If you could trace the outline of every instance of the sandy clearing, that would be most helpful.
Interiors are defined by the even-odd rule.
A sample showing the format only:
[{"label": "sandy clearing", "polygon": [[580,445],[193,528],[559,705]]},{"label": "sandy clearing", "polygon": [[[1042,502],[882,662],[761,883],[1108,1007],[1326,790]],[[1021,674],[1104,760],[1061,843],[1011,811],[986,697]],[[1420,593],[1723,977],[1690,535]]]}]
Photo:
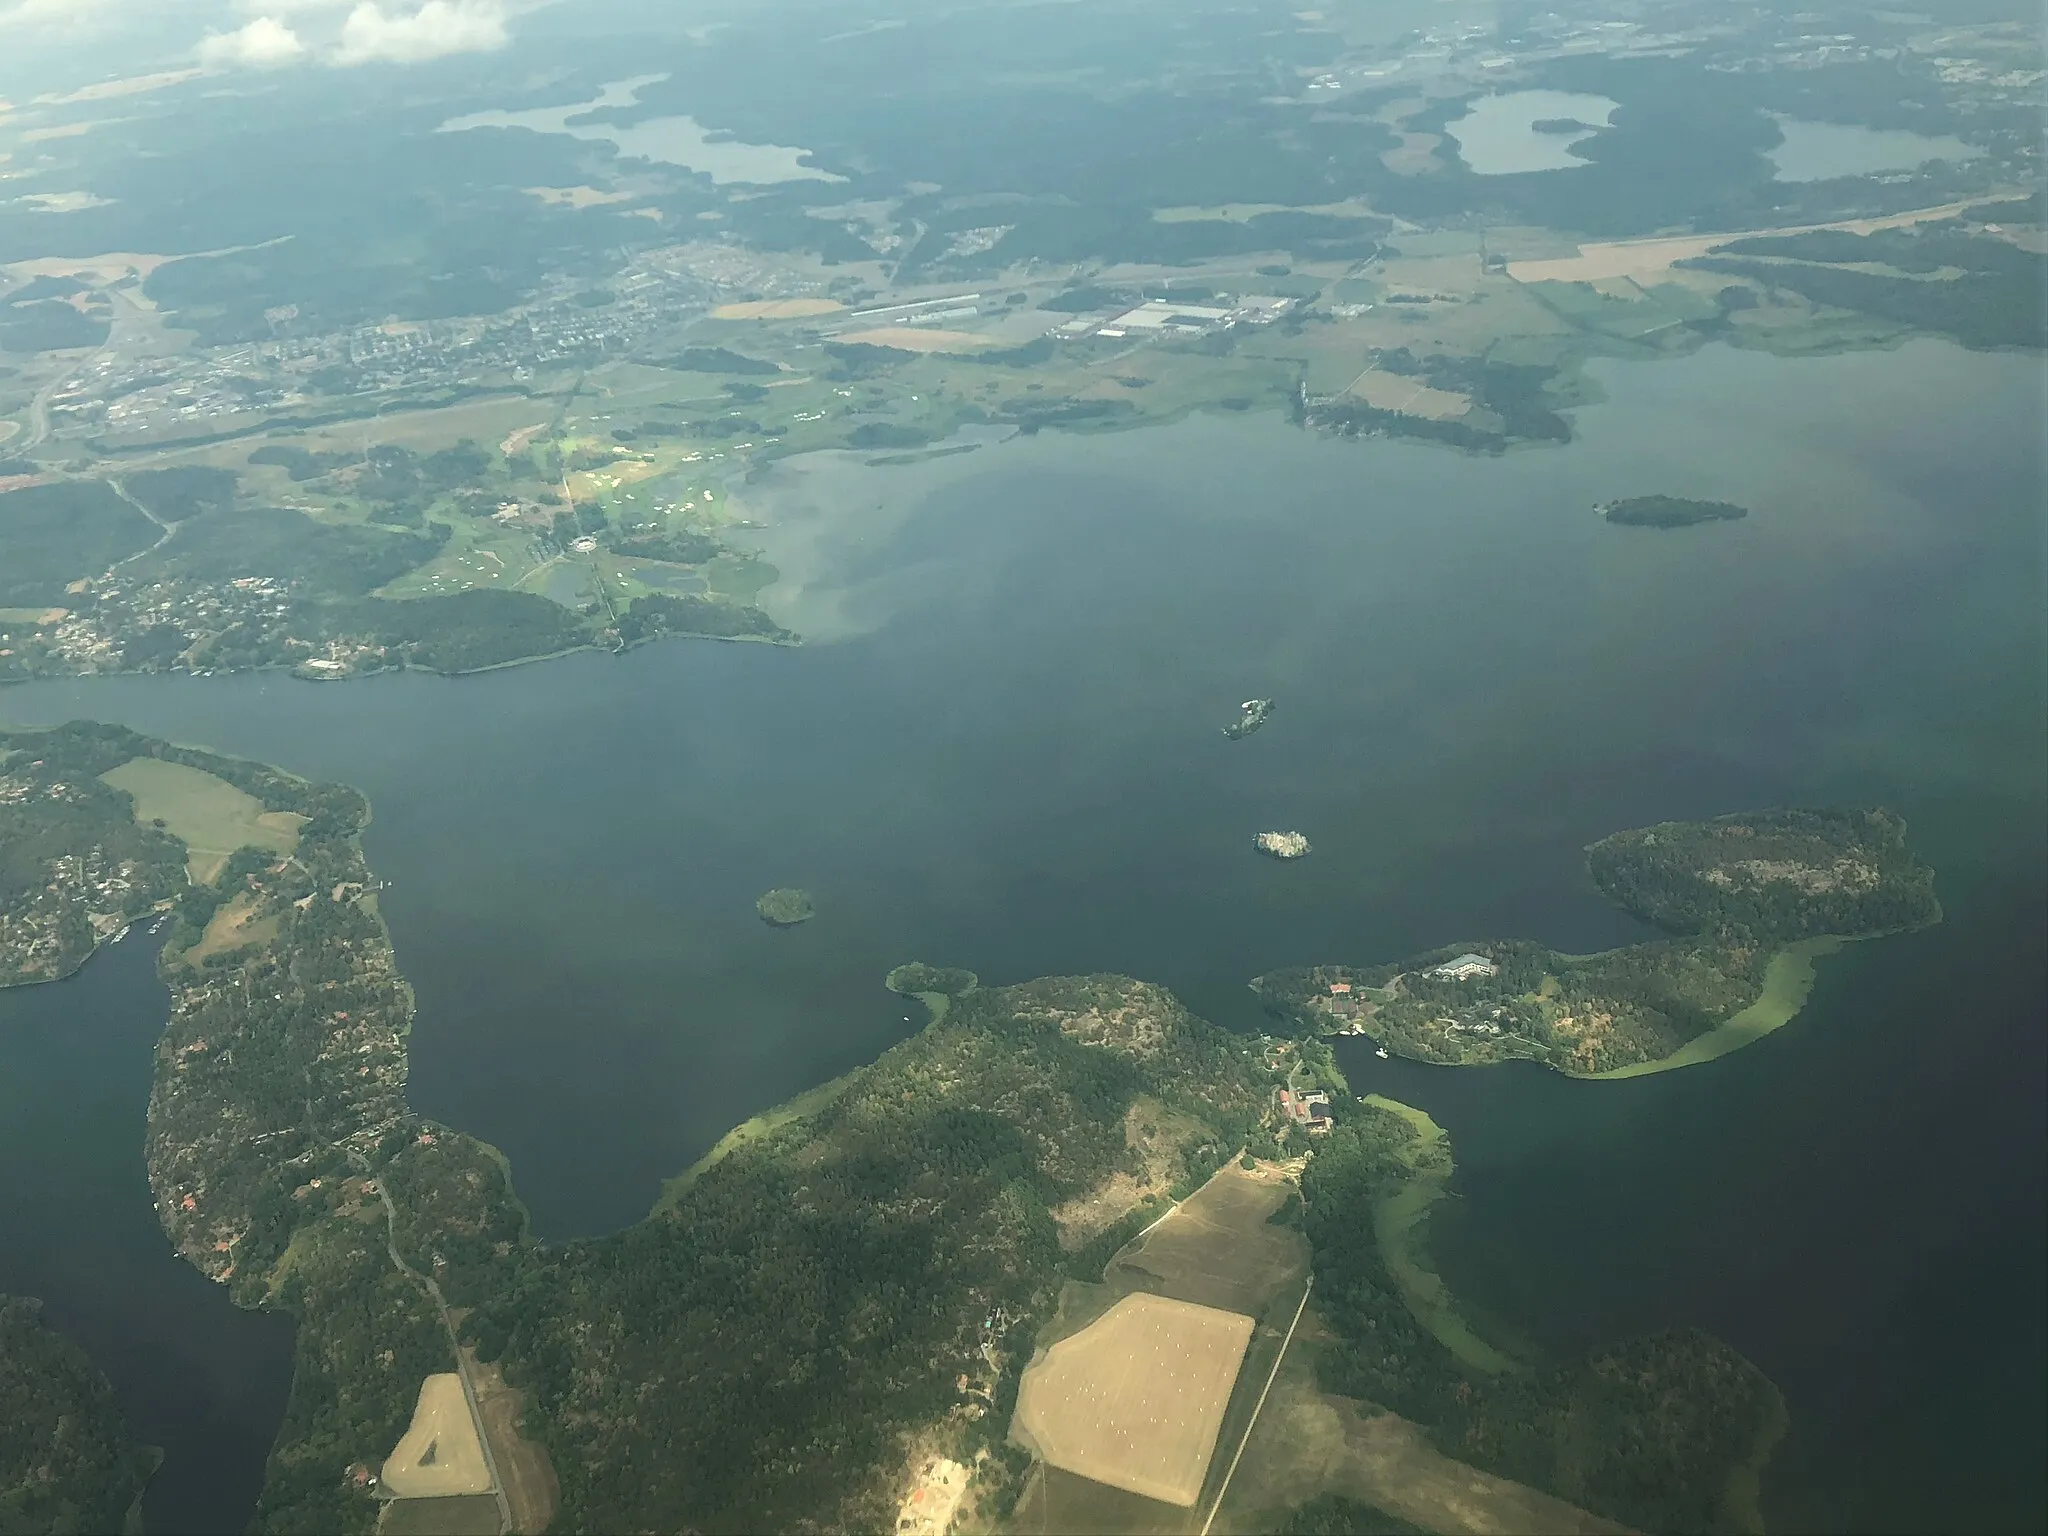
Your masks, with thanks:
[{"label": "sandy clearing", "polygon": [[48,257],[17,261],[0,268],[15,278],[28,279],[41,276],[70,277],[97,283],[108,283],[130,275],[146,278],[166,262],[183,258],[163,254],[116,252],[87,257]]},{"label": "sandy clearing", "polygon": [[836,339],[842,342],[867,344],[920,353],[963,352],[981,349],[993,344],[989,338],[964,332],[915,327],[906,325],[840,334]]},{"label": "sandy clearing", "polygon": [[492,1486],[476,1424],[470,1413],[458,1374],[450,1372],[424,1377],[411,1423],[382,1468],[382,1481],[390,1492],[401,1497],[429,1497],[490,1492]]},{"label": "sandy clearing", "polygon": [[1677,261],[1699,258],[1717,246],[1737,240],[1835,230],[1864,234],[1957,216],[1987,199],[1976,199],[1875,218],[1710,234],[1582,244],[1577,256],[1510,262],[1507,273],[1518,282],[1593,282],[1601,279],[1653,275],[1664,271]]},{"label": "sandy clearing", "polygon": [[744,301],[720,305],[712,311],[712,318],[725,320],[802,318],[839,312],[845,307],[840,301],[822,298],[794,298],[792,299]]},{"label": "sandy clearing", "polygon": [[1088,1327],[1052,1345],[1027,1371],[1020,1388],[1013,1430],[1050,1465],[1102,1483],[1183,1507],[1193,1507],[1207,1473],[1230,1395],[1255,1326],[1251,1317],[1144,1293],[1127,1295]]}]

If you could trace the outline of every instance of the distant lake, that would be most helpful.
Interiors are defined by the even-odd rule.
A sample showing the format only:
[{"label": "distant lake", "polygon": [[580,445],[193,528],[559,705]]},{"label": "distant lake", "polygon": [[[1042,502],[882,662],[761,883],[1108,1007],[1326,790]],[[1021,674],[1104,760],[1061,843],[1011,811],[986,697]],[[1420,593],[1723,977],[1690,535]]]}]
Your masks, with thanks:
[{"label": "distant lake", "polygon": [[777,145],[750,144],[714,134],[688,116],[655,117],[630,125],[570,121],[593,111],[633,106],[641,89],[666,77],[651,75],[609,85],[592,101],[559,107],[473,113],[445,121],[438,131],[453,132],[487,128],[515,128],[613,143],[623,156],[670,164],[709,175],[715,183],[770,184],[801,180],[841,181],[845,178],[802,163],[803,149]]},{"label": "distant lake", "polygon": [[[1569,148],[1606,124],[1619,103],[1601,96],[1548,90],[1529,90],[1483,96],[1469,103],[1466,116],[1449,123],[1444,131],[1457,143],[1461,157],[1475,174],[1494,175],[1583,167],[1589,162],[1569,153]],[[1537,131],[1535,122],[1571,119],[1594,126],[1564,133]]]},{"label": "distant lake", "polygon": [[[617,1229],[734,1122],[875,1055],[915,1027],[880,977],[908,958],[972,967],[990,982],[1109,969],[1160,981],[1219,1023],[1257,1027],[1250,976],[1305,961],[1392,959],[1433,944],[1519,934],[1577,952],[1642,936],[1584,877],[1583,845],[1617,828],[1785,802],[1894,805],[1940,873],[1947,925],[1828,961],[1808,1012],[1767,1042],[1710,1066],[1621,1085],[1355,1060],[1360,1091],[1383,1086],[1435,1111],[1456,1137],[1461,1200],[1441,1231],[1450,1284],[1557,1347],[1668,1322],[1705,1322],[1785,1385],[1795,1431],[1764,1485],[1767,1514],[1802,1529],[2025,1528],[2039,1518],[2048,1348],[2042,1336],[2044,821],[2041,360],[1920,340],[1892,351],[1788,360],[1715,346],[1684,360],[1593,365],[1609,400],[1575,412],[1576,443],[1482,458],[1408,443],[1327,441],[1255,412],[1112,436],[1042,434],[898,469],[827,454],[779,464],[739,493],[783,575],[768,604],[820,642],[797,649],[682,642],[453,680],[411,674],[319,688],[276,675],[108,679],[0,690],[0,720],[98,716],[360,786],[376,804],[365,844],[421,1015],[411,1040],[415,1107],[501,1145],[544,1235]],[[1648,492],[1742,502],[1747,520],[1668,532],[1606,525],[1593,503]],[[760,923],[754,897],[782,884],[812,891],[818,917],[787,932]],[[1298,865],[1258,858],[1252,835],[1298,827],[1317,850]],[[1249,695],[1277,698],[1273,723],[1239,743],[1219,732]],[[147,1030],[110,1042],[146,1075]]]},{"label": "distant lake", "polygon": [[1773,115],[1784,135],[1783,142],[1766,153],[1776,168],[1776,181],[1801,182],[1911,170],[1930,160],[1961,161],[1973,158],[1981,151],[1953,136],[1931,136],[1900,129],[1878,129],[1855,125],[1805,121]]}]

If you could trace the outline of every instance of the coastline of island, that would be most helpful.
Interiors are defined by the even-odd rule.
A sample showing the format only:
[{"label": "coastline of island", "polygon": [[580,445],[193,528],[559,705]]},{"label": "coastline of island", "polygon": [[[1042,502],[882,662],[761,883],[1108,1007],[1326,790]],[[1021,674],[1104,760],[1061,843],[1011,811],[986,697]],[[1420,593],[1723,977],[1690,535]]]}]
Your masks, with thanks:
[{"label": "coastline of island", "polygon": [[1371,966],[1326,965],[1266,973],[1250,983],[1271,1013],[1323,1035],[1364,1034],[1392,1054],[1435,1064],[1482,1065],[1524,1058],[1571,1076],[1613,1081],[1703,1064],[1759,1040],[1796,1018],[1812,989],[1815,961],[1854,941],[1906,932],[1942,920],[1931,869],[1906,848],[1904,822],[1887,811],[1774,810],[1618,833],[1587,849],[1589,869],[1603,895],[1668,936],[1589,955],[1567,955],[1521,939],[1445,946],[1401,962]]}]

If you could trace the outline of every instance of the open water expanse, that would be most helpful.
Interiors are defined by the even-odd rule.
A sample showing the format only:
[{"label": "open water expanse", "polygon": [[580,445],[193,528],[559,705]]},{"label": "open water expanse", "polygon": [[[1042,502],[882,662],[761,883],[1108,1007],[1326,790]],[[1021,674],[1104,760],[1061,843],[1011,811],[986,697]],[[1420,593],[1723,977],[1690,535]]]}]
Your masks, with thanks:
[{"label": "open water expanse", "polygon": [[[1628,1083],[1578,1084],[1532,1071],[1441,1072],[1351,1055],[1356,1081],[1429,1108],[1453,1134],[1461,1198],[1436,1225],[1449,1283],[1519,1332],[1560,1348],[1673,1322],[1713,1328],[1784,1387],[1795,1427],[1765,1481],[1766,1511],[1782,1529],[2032,1528],[2043,1501],[2044,802],[2042,365],[1925,341],[1892,352],[1787,361],[1715,347],[1687,360],[1598,367],[1610,401],[1578,411],[1576,444],[1482,459],[1416,445],[1315,440],[1271,416],[1219,417],[1114,437],[1037,436],[899,470],[828,457],[779,467],[743,493],[787,579],[769,604],[820,642],[797,650],[683,642],[454,680],[411,675],[321,687],[270,676],[118,679],[0,691],[0,721],[96,716],[360,786],[377,807],[366,846],[420,1011],[412,1053],[416,1107],[504,1147],[544,1236],[614,1230],[734,1122],[873,1056],[913,1027],[880,977],[907,958],[973,967],[989,982],[1112,969],[1164,982],[1220,1023],[1256,1026],[1247,977],[1292,962],[1389,959],[1428,945],[1513,933],[1579,952],[1641,936],[1589,888],[1580,848],[1615,828],[1778,803],[1890,803],[1939,871],[1947,924],[1827,960],[1808,1011],[1766,1042],[1711,1065]],[[120,1017],[22,1051],[28,1009],[62,1014],[64,988],[0,997],[0,1048],[23,1098],[69,1094],[84,1061],[142,1083],[163,994],[138,986]],[[82,1249],[110,1224],[146,1222],[140,1092],[81,1100],[71,1134],[132,1161],[131,1185],[5,1213],[39,1251]],[[59,1317],[99,1353],[175,1278],[137,1251],[132,1284],[79,1290]],[[1594,501],[1653,491],[1742,501],[1748,520],[1667,532],[1605,526]],[[122,1386],[145,1435],[149,1409],[221,1388],[138,1369]],[[812,889],[820,915],[796,931],[766,929],[751,902],[778,884]],[[269,1320],[241,1319],[201,1286],[250,1359],[279,1359]],[[1232,744],[1218,730],[1252,693],[1280,700],[1266,730]],[[1316,853],[1298,866],[1258,858],[1252,833],[1301,829]],[[37,1149],[8,1139],[0,1182],[44,1178]],[[138,971],[132,940],[73,986]]]}]

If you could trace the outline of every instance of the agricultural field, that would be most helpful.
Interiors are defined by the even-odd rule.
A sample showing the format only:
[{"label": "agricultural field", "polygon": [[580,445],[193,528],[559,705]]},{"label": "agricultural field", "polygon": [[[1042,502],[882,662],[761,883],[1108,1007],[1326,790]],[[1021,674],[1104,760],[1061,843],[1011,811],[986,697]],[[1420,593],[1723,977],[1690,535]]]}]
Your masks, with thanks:
[{"label": "agricultural field", "polygon": [[101,775],[104,782],[131,795],[138,824],[160,825],[188,846],[188,876],[197,884],[212,884],[234,851],[253,846],[286,856],[296,851],[302,818],[292,813],[267,811],[259,800],[214,775],[180,764],[143,756]]},{"label": "agricultural field", "polygon": [[498,1536],[501,1529],[497,1499],[488,1494],[401,1498],[388,1502],[381,1513],[377,1527],[378,1536]]},{"label": "agricultural field", "polygon": [[1124,1295],[1102,1318],[1054,1345],[1025,1373],[1012,1431],[1049,1464],[1146,1497],[1192,1507],[1202,1487],[1234,1382],[1256,1323],[1249,1316],[1139,1292]]},{"label": "agricultural field", "polygon": [[450,1372],[431,1374],[423,1380],[411,1424],[383,1465],[382,1482],[387,1491],[406,1499],[424,1499],[491,1492],[492,1482],[479,1433],[457,1373]]}]

